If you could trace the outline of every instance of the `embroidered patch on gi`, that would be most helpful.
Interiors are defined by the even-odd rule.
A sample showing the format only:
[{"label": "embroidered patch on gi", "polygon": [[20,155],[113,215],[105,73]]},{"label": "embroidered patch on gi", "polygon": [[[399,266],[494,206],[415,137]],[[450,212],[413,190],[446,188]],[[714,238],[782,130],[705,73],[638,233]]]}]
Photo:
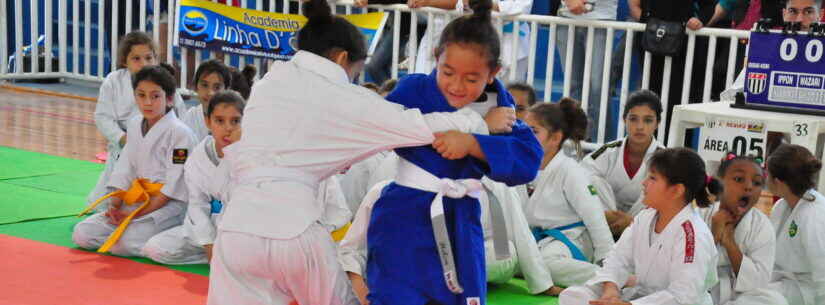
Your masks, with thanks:
[{"label": "embroidered patch on gi", "polygon": [[589,190],[591,195],[595,195],[594,196],[598,194],[596,188],[592,185],[588,185],[588,190]]},{"label": "embroidered patch on gi", "polygon": [[184,149],[180,148],[178,149],[174,149],[173,152],[172,158],[173,164],[184,164],[186,161],[188,157],[188,149]]},{"label": "embroidered patch on gi", "polygon": [[792,221],[789,228],[789,236],[792,238],[796,236],[798,232],[798,227],[796,223],[792,219]]},{"label": "embroidered patch on gi", "polygon": [[685,254],[684,263],[693,263],[695,254],[695,240],[694,229],[690,221],[686,221],[681,224],[685,232],[685,238],[686,242],[685,249]]},{"label": "embroidered patch on gi", "polygon": [[481,305],[480,298],[478,297],[470,297],[466,299],[466,304],[469,305]]}]

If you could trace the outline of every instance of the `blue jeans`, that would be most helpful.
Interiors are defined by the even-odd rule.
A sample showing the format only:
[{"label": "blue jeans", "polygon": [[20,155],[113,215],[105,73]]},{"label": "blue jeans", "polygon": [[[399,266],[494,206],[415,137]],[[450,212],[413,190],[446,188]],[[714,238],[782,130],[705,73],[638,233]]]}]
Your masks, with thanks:
[{"label": "blue jeans", "polygon": [[[590,52],[591,56],[591,71],[584,71],[585,56],[587,49],[587,27],[576,27],[574,33],[575,40],[573,44],[573,57],[570,71],[564,73],[569,73],[571,88],[569,97],[582,101],[583,96],[582,92],[585,77],[587,77],[590,85],[586,111],[590,124],[589,139],[596,142],[598,131],[601,127],[599,120],[599,114],[601,103],[602,84],[606,38],[606,29],[594,29],[594,37]],[[556,37],[557,49],[561,58],[562,66],[566,63],[568,40],[568,25],[559,25]],[[615,122],[607,121],[605,135],[615,134]],[[610,114],[605,117],[610,119]],[[608,95],[608,103],[610,98]]]}]

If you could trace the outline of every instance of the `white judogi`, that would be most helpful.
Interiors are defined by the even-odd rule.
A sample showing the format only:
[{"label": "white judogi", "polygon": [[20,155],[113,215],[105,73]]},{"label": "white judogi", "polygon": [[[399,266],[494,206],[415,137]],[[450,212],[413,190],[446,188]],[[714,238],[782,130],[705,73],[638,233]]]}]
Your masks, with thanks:
[{"label": "white judogi", "polygon": [[210,132],[206,125],[205,118],[205,110],[202,104],[196,106],[191,108],[183,115],[182,115],[181,119],[193,132],[196,137],[196,140],[200,142],[208,136]]},{"label": "white judogi", "polygon": [[[624,166],[624,158],[625,146],[628,139],[624,138],[604,145],[599,149],[589,154],[581,161],[581,165],[593,174],[593,183],[608,210],[618,210],[629,213],[633,216],[646,207],[641,201],[642,183],[647,173],[647,162],[656,150],[664,148],[662,144],[654,139],[647,149],[641,166],[633,178],[629,177]],[[611,193],[616,202],[611,202]]]},{"label": "white judogi", "polygon": [[[510,73],[516,73],[515,80],[522,81],[526,80],[527,72],[528,59],[530,48],[529,40],[530,34],[530,27],[528,22],[520,22],[518,28],[514,30],[514,24],[511,22],[506,22],[503,28],[503,34],[501,38],[501,57],[503,65],[499,78],[503,80],[510,80]],[[501,15],[508,16],[525,15],[530,14],[533,4],[533,0],[498,0],[499,12]],[[515,36],[518,40],[517,47],[516,63],[512,63],[513,46],[512,41]]]},{"label": "white judogi", "polygon": [[689,203],[669,223],[661,233],[656,234],[654,230],[658,212],[653,209],[645,209],[638,214],[629,228],[625,230],[614,249],[606,259],[604,267],[598,270],[595,277],[588,281],[585,286],[570,287],[560,294],[560,305],[583,305],[601,296],[603,282],[614,282],[621,290],[631,275],[637,275],[637,286],[622,289],[622,300],[630,301],[635,305],[659,305],[668,304],[691,305],[712,305],[713,301],[708,290],[719,282],[716,275],[717,253],[712,234],[703,220]]},{"label": "white judogi", "polygon": [[795,208],[791,209],[785,199],[778,201],[774,207],[770,217],[775,229],[777,245],[776,250],[776,261],[772,278],[771,288],[779,292],[787,298],[789,304],[796,305],[804,305],[825,304],[825,221],[825,198],[818,192],[812,189],[801,197]]},{"label": "white judogi", "polygon": [[530,227],[546,230],[583,222],[584,226],[563,230],[563,234],[583,252],[587,262],[574,259],[570,249],[563,242],[552,237],[547,237],[537,242],[546,266],[549,268],[555,286],[569,286],[582,284],[593,276],[598,268],[594,263],[602,260],[607,256],[614,244],[610,230],[605,219],[603,206],[592,189],[588,173],[576,161],[559,152],[540,173],[537,179],[535,191],[526,203],[524,210]]},{"label": "white judogi", "polygon": [[362,200],[373,184],[370,183],[370,178],[380,165],[382,161],[390,152],[380,152],[362,161],[352,165],[345,173],[338,175],[340,184],[346,199],[350,211],[357,211]]},{"label": "white judogi", "polygon": [[[143,255],[153,260],[165,264],[204,264],[209,262],[203,246],[214,244],[217,232],[217,225],[220,221],[223,207],[217,208],[212,206],[211,201],[216,200],[224,201],[225,186],[229,178],[228,166],[222,165],[218,156],[212,136],[207,136],[194,150],[193,154],[186,163],[185,170],[186,179],[189,190],[189,203],[183,224],[165,231],[151,238],[143,248]],[[351,214],[345,204],[343,195],[338,184],[337,180],[334,176],[320,182],[318,198],[325,208],[321,223],[331,232],[347,224],[350,220]]]},{"label": "white judogi", "polygon": [[317,203],[316,197],[320,181],[373,154],[398,147],[426,145],[433,141],[433,132],[454,129],[472,123],[465,114],[437,113],[423,115],[416,109],[404,110],[400,105],[389,103],[372,91],[352,84],[342,68],[330,60],[305,51],[298,51],[290,61],[272,63],[270,72],[255,84],[245,111],[242,140],[224,149],[225,158],[231,165],[231,178],[227,208],[220,224],[212,265],[208,304],[288,304],[294,300],[301,304],[357,304],[347,278],[337,261],[335,246],[329,234],[319,223],[323,210]]},{"label": "white judogi", "polygon": [[[520,198],[515,189],[489,179],[485,177],[482,182],[487,192],[481,194],[479,199],[482,209],[482,225],[484,230],[487,277],[487,281],[491,283],[505,283],[518,274],[522,274],[526,279],[530,293],[537,294],[549,289],[552,285],[552,280],[549,273],[545,268],[535,241],[530,231],[520,205]],[[367,232],[373,206],[380,196],[382,189],[391,182],[387,180],[376,184],[365,197],[345,238],[341,241],[338,251],[338,258],[345,271],[365,276],[367,257]],[[503,260],[497,260],[493,246],[492,227],[489,216],[490,194],[494,195],[502,206],[506,224],[511,258]]]},{"label": "white judogi", "polygon": [[216,226],[220,219],[223,207],[212,207],[212,200],[222,201],[222,189],[229,178],[228,166],[222,166],[216,150],[214,139],[208,136],[195,147],[185,165],[185,177],[188,190],[188,204],[185,218],[182,225],[174,227],[158,234],[150,239],[143,248],[143,255],[155,261],[166,264],[203,264],[209,262],[203,246],[213,244],[216,236]]},{"label": "white judogi", "polygon": [[[734,238],[743,256],[738,274],[733,272],[727,252],[721,245],[717,245],[719,256],[717,271],[720,282],[710,290],[715,304],[740,305],[778,305],[787,304],[783,296],[768,288],[774,264],[776,245],[775,232],[769,218],[757,209],[753,208],[742,217],[734,232]],[[699,209],[700,214],[710,228],[712,222],[712,217],[720,208],[720,202],[716,202],[711,207]]]},{"label": "white judogi", "polygon": [[[123,161],[117,163],[108,183],[110,189],[128,190],[135,179],[144,178],[156,183],[164,183],[161,192],[171,199],[166,205],[156,211],[133,220],[117,243],[111,248],[111,252],[118,255],[133,256],[140,255],[144,244],[153,236],[167,229],[180,224],[185,210],[185,203],[188,199],[186,184],[184,180],[184,162],[173,160],[173,154],[182,149],[189,153],[194,145],[194,137],[189,129],[177,117],[174,111],[170,111],[144,135],[142,131],[142,120],[133,120],[127,129],[128,142],[122,154]],[[102,213],[98,213],[77,224],[74,229],[73,241],[82,248],[98,249],[117,227],[108,223],[108,218]],[[134,210],[139,205],[124,205],[124,209]]]},{"label": "white judogi", "polygon": [[[122,68],[110,73],[105,79],[101,85],[94,116],[97,128],[108,141],[107,150],[107,159],[104,170],[101,174],[95,187],[87,197],[87,201],[91,203],[106,194],[108,181],[122,150],[119,141],[125,133],[131,119],[141,116],[134,99],[132,76],[128,69]],[[186,107],[179,94],[175,93],[174,99],[175,105],[175,111],[179,114],[185,113]],[[104,210],[108,207],[101,204],[99,210]]]}]

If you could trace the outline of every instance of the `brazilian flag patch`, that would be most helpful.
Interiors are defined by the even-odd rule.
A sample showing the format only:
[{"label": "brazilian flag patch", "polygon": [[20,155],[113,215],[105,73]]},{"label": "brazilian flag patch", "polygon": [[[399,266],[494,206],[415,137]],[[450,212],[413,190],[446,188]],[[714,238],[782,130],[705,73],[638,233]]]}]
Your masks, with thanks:
[{"label": "brazilian flag patch", "polygon": [[789,236],[792,238],[796,236],[798,232],[798,227],[794,220],[791,222],[789,229]]},{"label": "brazilian flag patch", "polygon": [[596,188],[592,185],[588,185],[588,189],[591,194],[592,195],[596,196],[598,194]]}]

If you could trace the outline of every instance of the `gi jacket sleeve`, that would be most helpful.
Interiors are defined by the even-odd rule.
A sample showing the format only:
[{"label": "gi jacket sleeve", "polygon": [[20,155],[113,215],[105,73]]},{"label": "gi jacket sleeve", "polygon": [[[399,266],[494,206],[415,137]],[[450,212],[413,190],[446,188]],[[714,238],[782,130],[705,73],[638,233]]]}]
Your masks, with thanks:
[{"label": "gi jacket sleeve", "polygon": [[[186,162],[184,174],[188,191],[188,203],[184,225],[185,231],[194,242],[201,246],[213,244],[216,237],[216,224],[212,222],[211,203],[212,199],[207,189],[206,182],[213,178],[200,168],[196,162]],[[196,147],[202,148],[201,145]]]},{"label": "gi jacket sleeve", "polygon": [[483,172],[492,180],[504,183],[510,186],[525,184],[534,180],[537,175],[543,154],[541,146],[530,128],[521,121],[517,121],[511,133],[494,135],[474,135],[486,157],[487,163],[477,162]]},{"label": "gi jacket sleeve", "polygon": [[182,150],[186,152],[188,160],[188,154],[192,153],[192,148],[195,143],[194,136],[190,130],[181,123],[176,129],[171,130],[167,153],[168,157],[164,159],[165,166],[164,185],[161,190],[163,194],[170,198],[185,202],[188,200],[187,193],[186,182],[184,178],[184,163],[177,159],[173,158],[173,154],[175,154]]},{"label": "gi jacket sleeve", "polygon": [[336,176],[331,176],[322,182],[322,186],[318,188],[320,190],[318,198],[322,205],[323,213],[321,220],[322,225],[326,227],[327,230],[331,232],[341,228],[351,221],[352,217],[352,213],[347,205],[345,197],[339,181]]},{"label": "gi jacket sleeve", "polygon": [[138,148],[134,142],[127,142],[123,149],[123,151],[119,156],[111,175],[108,183],[108,187],[125,191],[130,188],[133,180],[137,178],[137,170],[133,162],[137,159],[136,152]]},{"label": "gi jacket sleeve", "polygon": [[367,194],[364,198],[357,212],[353,221],[344,238],[339,245],[338,252],[338,259],[344,271],[349,272],[363,276],[365,275],[367,260],[367,233],[373,207],[375,203],[380,197],[383,190],[390,182],[385,181],[375,185]]},{"label": "gi jacket sleeve", "polygon": [[595,249],[594,256],[594,261],[597,262],[605,258],[612,249],[614,244],[612,234],[606,221],[603,206],[598,197],[595,193],[591,191],[592,185],[586,175],[586,173],[574,171],[567,173],[571,179],[565,179],[564,193],[572,207],[583,221],[592,240]]},{"label": "gi jacket sleeve", "polygon": [[94,114],[95,122],[98,129],[110,143],[118,143],[125,133],[120,127],[117,122],[118,119],[115,112],[115,108],[114,104],[116,99],[121,98],[128,98],[118,95],[115,91],[115,74],[111,73],[110,76],[105,79],[100,88],[99,95]]},{"label": "gi jacket sleeve", "polygon": [[[734,290],[739,293],[743,293],[764,287],[770,281],[775,261],[776,239],[775,232],[771,223],[765,215],[753,215],[751,223],[747,224],[752,230],[751,234],[743,239],[741,243],[737,240],[742,251],[743,255],[739,271],[736,278]],[[750,213],[762,213],[754,209]],[[726,251],[720,248],[719,251]],[[763,220],[757,222],[757,219]]]},{"label": "gi jacket sleeve", "polygon": [[595,276],[587,282],[587,285],[592,286],[606,282],[611,282],[615,284],[620,288],[624,286],[630,275],[635,271],[634,250],[634,235],[640,234],[637,229],[639,226],[638,216],[623,233],[613,249],[607,256],[604,261],[603,267],[597,271]]},{"label": "gi jacket sleeve", "polygon": [[[665,271],[670,275],[668,287],[664,289],[640,298],[630,301],[634,305],[681,305],[700,304],[708,289],[708,277],[711,271],[715,274],[716,265],[715,248],[711,238],[703,237],[698,234],[687,234],[684,228],[686,223],[694,230],[693,224],[689,221],[685,221],[680,225],[679,232],[674,241],[668,242],[673,248],[669,266],[662,266],[669,270]],[[689,245],[693,245],[692,250]]]},{"label": "gi jacket sleeve", "polygon": [[[825,217],[825,213],[821,213],[823,209],[810,208],[810,215],[806,216],[805,223],[800,225],[799,233],[805,248],[805,255],[810,262],[811,274],[816,294],[814,304],[825,304],[825,224],[821,220]],[[822,202],[806,202],[800,204],[825,204]]]}]

